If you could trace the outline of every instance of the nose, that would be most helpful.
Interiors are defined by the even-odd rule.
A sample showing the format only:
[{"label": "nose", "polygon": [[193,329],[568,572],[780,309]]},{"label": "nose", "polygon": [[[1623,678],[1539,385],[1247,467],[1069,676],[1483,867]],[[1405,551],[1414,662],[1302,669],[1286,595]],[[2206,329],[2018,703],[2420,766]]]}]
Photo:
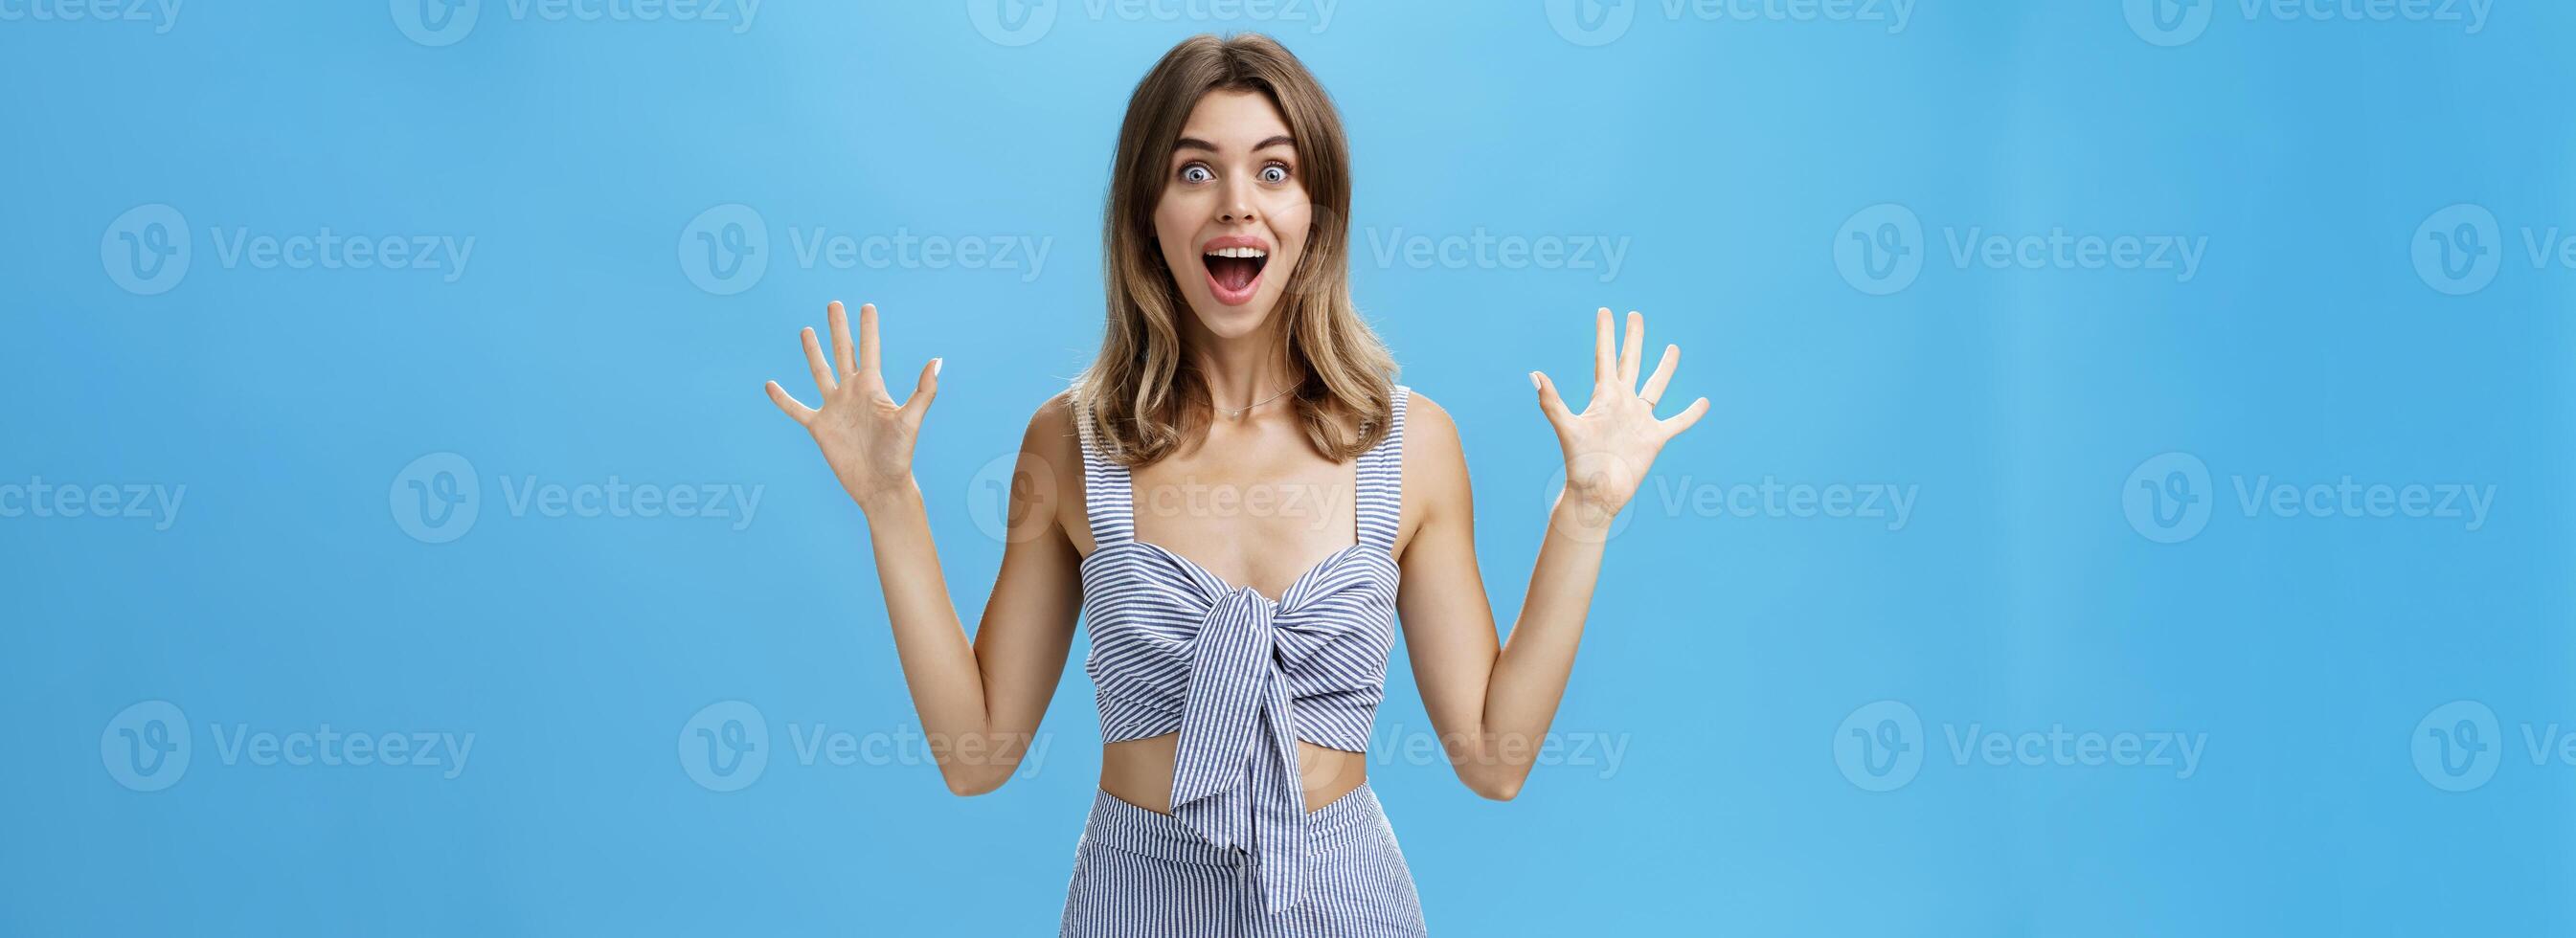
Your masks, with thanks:
[{"label": "nose", "polygon": [[1252,194],[1248,185],[1238,180],[1227,187],[1220,209],[1220,221],[1226,223],[1247,223],[1257,219],[1252,204]]}]

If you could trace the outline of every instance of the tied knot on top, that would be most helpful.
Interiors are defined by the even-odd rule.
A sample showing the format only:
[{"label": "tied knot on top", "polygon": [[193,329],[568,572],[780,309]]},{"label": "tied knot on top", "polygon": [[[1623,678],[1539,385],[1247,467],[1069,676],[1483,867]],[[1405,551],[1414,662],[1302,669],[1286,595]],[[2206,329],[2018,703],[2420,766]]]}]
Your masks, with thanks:
[{"label": "tied knot on top", "polygon": [[1295,902],[1306,843],[1291,702],[1275,636],[1281,606],[1246,588],[1223,595],[1212,605],[1191,650],[1190,678],[1177,742],[1171,814],[1217,847],[1240,848],[1253,857],[1267,907],[1275,912]]}]

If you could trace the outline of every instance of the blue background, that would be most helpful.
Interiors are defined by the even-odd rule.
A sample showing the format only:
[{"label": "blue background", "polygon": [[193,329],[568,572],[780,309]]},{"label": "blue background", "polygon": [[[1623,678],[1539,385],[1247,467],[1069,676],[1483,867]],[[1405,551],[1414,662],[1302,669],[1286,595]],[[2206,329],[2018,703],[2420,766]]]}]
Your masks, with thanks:
[{"label": "blue background", "polygon": [[[197,2],[166,23],[0,19],[0,268],[11,329],[0,356],[0,487],[55,483],[186,486],[163,519],[1,512],[0,708],[14,718],[0,796],[0,933],[1043,934],[1053,929],[1100,751],[1078,643],[1036,769],[987,797],[951,798],[925,759],[798,762],[790,729],[892,743],[918,728],[894,660],[860,516],[759,384],[807,385],[793,335],[833,298],[880,303],[892,374],[945,355],[944,389],[916,463],[951,583],[971,621],[1001,556],[978,475],[1097,347],[1099,202],[1124,96],[1156,55],[1188,33],[1261,28],[1296,50],[1340,100],[1355,156],[1354,290],[1414,385],[1456,416],[1477,489],[1480,558],[1501,621],[1517,608],[1558,465],[1522,372],[1580,385],[1592,307],[1634,308],[1687,352],[1677,387],[1716,406],[1663,456],[1610,553],[1558,732],[1592,740],[1595,763],[1542,765],[1516,802],[1480,801],[1441,766],[1383,746],[1371,764],[1437,934],[2566,934],[2576,764],[2527,755],[2524,736],[2576,730],[2568,659],[2567,312],[2576,269],[2528,260],[2522,234],[2576,227],[2563,114],[2576,7],[2504,2],[2475,33],[2463,23],[2284,18],[2219,2],[2188,36],[2133,27],[2120,2],[1922,2],[1904,23],[1525,3],[1301,3],[1296,15],[1055,3],[1043,28],[979,29],[971,5],[766,3],[738,24],[551,17],[486,0],[470,30],[414,41],[393,5]],[[1958,264],[1947,242],[1969,232],[2206,238],[2198,272]],[[476,239],[461,272],[227,265],[217,238],[343,233]],[[218,735],[335,731],[476,734],[464,769],[226,761]],[[2243,512],[2235,485],[2369,483],[2493,487],[2486,520]],[[2197,769],[1955,758],[1958,734],[2050,731],[2203,737]],[[601,486],[757,488],[749,519],[511,511],[510,485]],[[799,264],[791,238],[828,234],[1030,239],[1051,249],[1039,269],[912,261]],[[1727,492],[1762,483],[1912,487],[1907,520],[1701,510],[1655,493]],[[1378,254],[1380,245],[1487,234],[1624,241],[1619,271]],[[748,788],[712,791],[683,750],[702,707],[737,699],[764,718],[771,758]],[[2409,260],[2427,217],[2458,202],[2492,211],[2500,270],[2462,297]],[[1835,262],[1847,219],[1885,202],[1920,219],[1920,275],[1880,297]],[[2168,451],[2203,460],[2206,529],[2163,544],[2124,510],[2134,469]],[[130,791],[115,748],[121,710],[158,699],[184,710],[192,762],[166,790]],[[163,293],[123,289],[118,217],[159,203],[184,215],[192,263]],[[768,235],[766,271],[704,288],[682,259],[702,211],[744,204]],[[2488,709],[2489,778],[2458,792],[2418,758],[2428,712],[2457,699]],[[1897,783],[1846,756],[1848,715],[1884,699],[1917,716],[1918,773]],[[443,452],[474,469],[475,521],[425,540],[405,467]],[[1402,658],[1378,727],[1389,741],[1427,727]]]}]

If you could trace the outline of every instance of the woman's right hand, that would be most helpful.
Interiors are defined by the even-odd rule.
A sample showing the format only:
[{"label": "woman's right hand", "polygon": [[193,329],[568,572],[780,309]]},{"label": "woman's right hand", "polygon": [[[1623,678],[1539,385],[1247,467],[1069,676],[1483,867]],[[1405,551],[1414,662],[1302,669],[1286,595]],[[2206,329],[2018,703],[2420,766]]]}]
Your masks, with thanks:
[{"label": "woman's right hand", "polygon": [[827,309],[834,354],[827,360],[811,327],[802,330],[802,346],[821,395],[820,409],[808,408],[772,380],[765,387],[776,407],[807,429],[848,494],[866,511],[885,499],[915,490],[910,465],[920,424],[936,393],[940,359],[934,357],[925,366],[910,398],[898,405],[889,395],[881,373],[876,310],[872,304],[862,304],[856,354],[842,303],[834,300]]}]

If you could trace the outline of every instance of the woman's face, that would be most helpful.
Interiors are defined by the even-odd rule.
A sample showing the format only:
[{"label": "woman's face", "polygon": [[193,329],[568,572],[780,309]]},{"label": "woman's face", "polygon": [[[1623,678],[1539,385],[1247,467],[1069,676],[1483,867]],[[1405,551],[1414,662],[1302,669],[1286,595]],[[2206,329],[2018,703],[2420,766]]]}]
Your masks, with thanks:
[{"label": "woman's face", "polygon": [[1206,329],[1222,338],[1240,337],[1259,329],[1277,303],[1305,245],[1312,209],[1305,191],[1293,139],[1283,117],[1264,94],[1250,91],[1215,91],[1196,103],[1177,142],[1153,217],[1160,250],[1191,310]]}]

